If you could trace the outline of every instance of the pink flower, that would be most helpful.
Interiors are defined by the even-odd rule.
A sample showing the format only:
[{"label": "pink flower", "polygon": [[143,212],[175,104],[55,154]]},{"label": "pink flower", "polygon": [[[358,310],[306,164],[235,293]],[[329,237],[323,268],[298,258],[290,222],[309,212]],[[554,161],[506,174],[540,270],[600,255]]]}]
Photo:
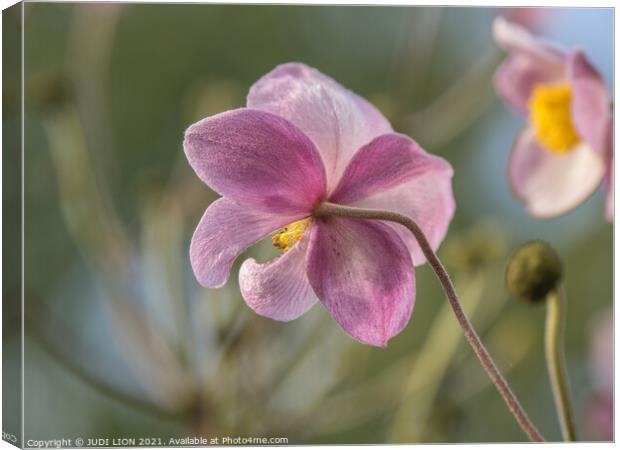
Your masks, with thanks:
[{"label": "pink flower", "polygon": [[504,16],[507,20],[532,29],[538,29],[543,28],[546,23],[550,20],[550,16],[553,12],[553,8],[535,7],[511,7],[507,8],[501,8],[502,16]]},{"label": "pink flower", "polygon": [[613,408],[614,398],[613,394],[614,374],[614,342],[613,311],[604,311],[597,320],[594,327],[591,346],[592,354],[591,369],[595,384],[595,389],[586,400],[583,406],[582,416],[586,429],[593,438],[609,441],[613,440]]},{"label": "pink flower", "polygon": [[251,87],[247,100],[247,107],[229,111],[204,119],[190,127],[185,134],[184,147],[189,162],[199,178],[223,196],[208,207],[193,236],[190,251],[192,267],[199,282],[206,287],[219,287],[226,284],[233,261],[249,246],[275,232],[273,244],[285,252],[264,265],[248,258],[241,267],[239,277],[240,290],[247,304],[258,314],[280,321],[290,321],[302,315],[319,300],[346,332],[361,342],[381,346],[403,329],[410,318],[415,296],[414,265],[422,264],[425,260],[420,248],[403,226],[380,222],[330,217],[317,219],[312,213],[322,201],[357,206],[383,208],[407,214],[417,221],[435,249],[443,239],[455,208],[451,187],[452,168],[445,160],[428,154],[408,137],[394,132],[384,117],[369,103],[316,70],[301,64],[286,64],[277,67]]},{"label": "pink flower", "polygon": [[495,75],[496,91],[514,111],[528,120],[528,124],[518,137],[511,154],[508,173],[514,194],[523,201],[531,214],[538,217],[554,217],[565,213],[582,203],[601,183],[605,176],[611,181],[611,164],[613,149],[609,95],[603,80],[580,49],[566,53],[534,37],[524,28],[500,17],[495,20],[494,29],[496,40],[510,54]]}]

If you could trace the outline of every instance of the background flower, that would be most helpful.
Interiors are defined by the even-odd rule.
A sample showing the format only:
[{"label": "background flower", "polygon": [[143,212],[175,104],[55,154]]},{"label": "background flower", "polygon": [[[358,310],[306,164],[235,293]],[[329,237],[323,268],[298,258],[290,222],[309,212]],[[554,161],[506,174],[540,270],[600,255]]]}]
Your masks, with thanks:
[{"label": "background flower", "polygon": [[612,441],[614,436],[614,344],[613,311],[601,311],[593,323],[591,341],[591,373],[594,381],[592,391],[585,400],[581,414],[583,422],[587,432],[591,438]]},{"label": "background flower", "polygon": [[528,124],[516,140],[511,156],[508,173],[510,183],[515,195],[523,201],[531,214],[538,217],[551,217],[563,214],[579,205],[601,184],[612,153],[611,118],[609,107],[609,95],[601,75],[595,70],[581,50],[576,50],[566,53],[533,36],[524,28],[500,18],[495,19],[494,28],[496,40],[510,54],[495,74],[495,85],[498,93],[513,110],[528,120]]}]

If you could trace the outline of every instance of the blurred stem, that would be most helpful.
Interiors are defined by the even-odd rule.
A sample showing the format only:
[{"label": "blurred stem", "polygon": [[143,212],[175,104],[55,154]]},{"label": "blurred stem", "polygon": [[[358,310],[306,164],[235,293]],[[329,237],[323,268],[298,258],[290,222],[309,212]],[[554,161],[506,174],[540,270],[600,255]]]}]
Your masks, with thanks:
[{"label": "blurred stem", "polygon": [[[529,321],[529,317],[522,319],[512,314],[508,314],[490,321],[494,325],[485,333],[493,353],[502,355],[506,361],[510,361],[505,366],[505,372],[509,373],[521,364],[534,346],[534,337],[535,331]],[[488,378],[475,376],[479,373],[479,366],[474,360],[464,358],[452,363],[452,369],[457,375],[460,382],[456,385],[448,385],[447,396],[456,403],[460,404],[470,401],[483,391],[492,386]],[[518,343],[514,341],[514,336],[521,332],[521,337]]]},{"label": "blurred stem", "polygon": [[[244,327],[248,319],[247,308],[244,308],[243,302],[237,302],[234,310],[231,315],[232,319],[224,326],[218,323],[218,331],[220,328],[227,330],[226,334],[218,342],[216,354],[210,359],[208,370],[204,380],[207,385],[210,379],[217,380],[219,376],[225,369],[223,361],[241,334]],[[217,389],[218,385],[213,387]]]},{"label": "blurred stem", "polygon": [[264,396],[271,396],[275,390],[279,388],[286,379],[289,374],[302,362],[303,362],[310,352],[314,349],[316,345],[324,336],[323,332],[329,322],[325,321],[321,321],[313,331],[306,339],[299,350],[297,351],[283,363],[273,377],[271,378],[267,387],[264,391]]},{"label": "blurred stem", "polygon": [[153,309],[167,303],[171,307],[165,311],[172,316],[175,324],[174,339],[171,339],[181,363],[188,368],[193,364],[192,356],[194,351],[192,334],[192,316],[186,301],[185,288],[183,281],[181,253],[177,250],[183,247],[183,215],[180,209],[178,202],[165,192],[153,189],[147,194],[142,211],[141,244],[142,263],[151,281],[149,284],[155,288],[150,295],[145,296],[147,301],[153,302]]},{"label": "blurred stem", "polygon": [[98,378],[70,359],[62,352],[41,335],[38,330],[32,319],[28,318],[28,326],[25,328],[28,334],[39,346],[43,350],[51,356],[55,362],[86,384],[104,396],[124,405],[132,409],[140,411],[160,418],[176,420],[185,420],[184,413],[166,411],[155,404],[123,391]]},{"label": "blurred stem", "polygon": [[413,234],[442,285],[457,319],[463,330],[466,338],[489,376],[505,401],[509,409],[522,429],[532,441],[544,442],[544,439],[527,415],[478,336],[463,310],[449,275],[441,262],[432,249],[426,237],[415,221],[404,215],[395,212],[370,209],[365,209],[324,202],[318,206],[314,213],[317,217],[336,216],[358,219],[383,220],[398,223],[406,227]]},{"label": "blurred stem", "polygon": [[[89,6],[77,4],[73,7],[73,16],[70,24],[65,61],[66,69],[74,81],[76,106],[85,130],[85,138],[88,143],[92,158],[97,162],[96,167],[106,167],[117,162],[111,157],[115,148],[111,124],[110,103],[115,97],[109,93],[110,70],[116,32],[122,10],[126,5],[108,3],[98,3]],[[111,170],[113,175],[118,170]]]},{"label": "blurred stem", "polygon": [[568,385],[568,379],[566,371],[564,347],[565,309],[565,300],[561,287],[556,287],[547,296],[547,311],[545,333],[545,350],[548,370],[558,417],[561,426],[563,439],[567,441],[576,441],[576,433],[575,429]]},{"label": "blurred stem", "polygon": [[140,307],[132,288],[135,271],[132,267],[132,259],[135,249],[104,185],[100,181],[94,168],[77,111],[70,104],[54,111],[44,123],[49,141],[50,154],[57,178],[61,208],[67,228],[96,279],[101,282],[103,307],[114,335],[120,345],[126,360],[147,392],[153,399],[171,409],[183,407],[180,403],[192,396],[192,375],[181,366],[170,344],[170,339],[157,325],[153,318]]},{"label": "blurred stem", "polygon": [[472,63],[454,83],[444,89],[440,95],[436,96],[432,103],[423,109],[404,117],[401,127],[431,148],[444,146],[469,127],[484,113],[491,103],[495,95],[493,90],[489,88],[489,81],[502,57],[502,53],[494,43],[481,52],[479,57]]},{"label": "blurred stem", "polygon": [[[452,362],[461,342],[458,328],[453,327],[452,317],[449,304],[444,304],[440,311],[436,316],[430,329],[421,350],[412,367],[402,395],[402,400],[393,420],[391,431],[391,442],[403,441],[418,442],[422,440],[429,414],[443,379]],[[474,315],[481,303],[485,279],[481,271],[476,271],[468,280],[462,297],[463,304]],[[412,411],[416,410],[417,414],[412,415]],[[415,427],[410,426],[413,421]]]},{"label": "blurred stem", "polygon": [[397,102],[397,109],[394,114],[396,118],[406,115],[409,110],[411,102],[417,100],[412,97],[419,97],[420,87],[425,86],[429,76],[432,58],[436,50],[443,13],[442,8],[420,8],[403,17],[400,35],[400,44],[393,56],[389,76],[391,81],[393,96]]}]

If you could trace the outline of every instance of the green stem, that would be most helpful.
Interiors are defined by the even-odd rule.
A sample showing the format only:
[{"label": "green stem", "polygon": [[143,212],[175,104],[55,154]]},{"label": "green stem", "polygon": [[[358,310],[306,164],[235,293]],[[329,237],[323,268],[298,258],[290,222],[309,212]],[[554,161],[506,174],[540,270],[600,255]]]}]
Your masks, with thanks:
[{"label": "green stem", "polygon": [[[390,433],[392,442],[422,442],[429,416],[438,395],[442,381],[453,364],[455,357],[462,343],[459,329],[454,326],[451,308],[449,304],[444,304],[434,319],[410,371],[408,379],[405,383],[401,402],[394,416]],[[485,283],[480,270],[470,276],[461,293],[462,304],[474,315],[479,309]],[[411,420],[415,420],[415,426],[412,426]],[[456,285],[460,284],[458,279]]]},{"label": "green stem", "polygon": [[183,421],[187,415],[182,411],[176,412],[163,409],[157,405],[132,394],[127,393],[116,387],[100,379],[73,361],[41,335],[33,324],[32,320],[27,319],[30,326],[27,327],[27,333],[56,363],[85,384],[93,389],[105,397],[113,400],[125,406],[141,412],[146,413],[161,419],[179,421]]},{"label": "green stem", "polygon": [[549,292],[547,296],[547,311],[545,333],[545,350],[548,370],[554,398],[562,431],[564,441],[576,441],[576,434],[571,406],[566,369],[563,343],[564,339],[565,315],[565,301],[560,287]]},{"label": "green stem", "polygon": [[406,227],[414,236],[427,259],[437,276],[446,294],[457,320],[461,326],[467,339],[488,375],[495,385],[519,425],[532,441],[542,442],[545,440],[531,421],[481,341],[463,310],[451,280],[445,268],[434,252],[423,232],[414,220],[402,214],[389,211],[359,208],[325,202],[318,206],[314,213],[315,217],[338,216],[359,219],[381,220],[398,223]]}]

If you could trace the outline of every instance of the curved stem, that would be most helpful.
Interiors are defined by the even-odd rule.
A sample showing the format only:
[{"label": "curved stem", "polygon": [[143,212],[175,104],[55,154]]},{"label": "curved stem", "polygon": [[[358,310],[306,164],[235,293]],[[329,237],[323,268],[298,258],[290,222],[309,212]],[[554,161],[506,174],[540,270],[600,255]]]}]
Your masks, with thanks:
[{"label": "curved stem", "polygon": [[435,254],[423,232],[413,220],[405,215],[394,212],[370,209],[365,209],[324,202],[318,206],[314,213],[315,217],[338,216],[359,219],[367,219],[389,221],[403,225],[413,234],[427,259],[437,276],[444,290],[456,317],[464,332],[466,338],[470,344],[488,375],[495,385],[519,425],[532,441],[544,442],[543,438],[522,407],[481,341],[463,310],[449,275],[441,262]]},{"label": "curved stem", "polygon": [[560,286],[550,292],[547,296],[547,311],[545,333],[545,350],[548,370],[554,398],[562,431],[562,436],[565,441],[576,441],[576,434],[572,412],[567,377],[563,344],[564,338],[565,312],[565,301]]}]

